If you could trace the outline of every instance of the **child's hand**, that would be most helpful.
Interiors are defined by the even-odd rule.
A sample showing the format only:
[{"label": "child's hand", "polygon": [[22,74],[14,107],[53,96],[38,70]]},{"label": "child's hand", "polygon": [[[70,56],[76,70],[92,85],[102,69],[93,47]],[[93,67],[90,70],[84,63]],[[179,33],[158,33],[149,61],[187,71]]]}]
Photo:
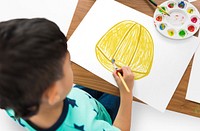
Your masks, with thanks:
[{"label": "child's hand", "polygon": [[[113,75],[116,81],[118,86],[119,86],[120,92],[120,106],[117,115],[113,124],[115,126],[124,131],[126,130],[126,131],[130,130],[131,124],[131,119],[132,105],[132,101],[133,95],[132,97],[132,92],[134,81],[134,76],[130,68],[131,67],[122,67],[121,69],[113,72]],[[130,91],[130,92],[127,91],[122,82],[117,72],[120,72],[122,75],[124,80]]]},{"label": "child's hand", "polygon": [[[130,68],[131,67],[122,67],[122,68],[113,72],[113,75],[116,81],[118,86],[119,86],[120,91],[120,95],[126,94],[130,94],[132,97],[132,91],[134,83],[134,76]],[[130,92],[128,93],[125,88],[122,82],[117,73],[118,72],[120,72],[122,74],[123,78],[125,81],[127,85],[130,90]]]}]

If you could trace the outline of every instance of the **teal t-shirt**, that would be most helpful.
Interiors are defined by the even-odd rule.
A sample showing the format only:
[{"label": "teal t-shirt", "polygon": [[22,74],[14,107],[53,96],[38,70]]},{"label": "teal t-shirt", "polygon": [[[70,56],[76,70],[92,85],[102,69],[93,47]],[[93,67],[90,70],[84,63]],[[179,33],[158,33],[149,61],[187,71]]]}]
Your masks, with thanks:
[{"label": "teal t-shirt", "polygon": [[44,131],[121,131],[116,127],[112,126],[112,121],[109,114],[108,113],[101,103],[100,103],[89,94],[88,93],[77,88],[72,88],[71,92],[69,93],[64,101],[63,111],[62,112],[60,117],[56,123],[51,127],[48,129],[42,129],[36,126],[29,121],[26,121],[22,118],[16,119],[15,118],[13,110],[7,110],[8,115],[25,128],[30,131],[37,131],[35,130]]}]

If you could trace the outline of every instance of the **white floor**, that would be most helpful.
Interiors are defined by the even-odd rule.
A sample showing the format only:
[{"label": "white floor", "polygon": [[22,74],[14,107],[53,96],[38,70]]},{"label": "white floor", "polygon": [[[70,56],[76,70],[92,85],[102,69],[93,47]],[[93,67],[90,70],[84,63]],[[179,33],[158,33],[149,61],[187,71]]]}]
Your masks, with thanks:
[{"label": "white floor", "polygon": [[132,105],[132,129],[131,131],[200,131],[200,118],[194,117],[187,115],[170,111],[167,110],[163,113],[160,112],[150,107],[150,106],[135,102],[133,102]]}]

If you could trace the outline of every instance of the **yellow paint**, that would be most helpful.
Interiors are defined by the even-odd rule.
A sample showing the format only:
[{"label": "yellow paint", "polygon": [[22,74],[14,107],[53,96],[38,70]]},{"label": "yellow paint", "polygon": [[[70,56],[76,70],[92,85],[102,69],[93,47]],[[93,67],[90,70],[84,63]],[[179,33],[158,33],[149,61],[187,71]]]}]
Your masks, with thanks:
[{"label": "yellow paint", "polygon": [[169,30],[167,31],[169,36],[174,36],[174,30]]},{"label": "yellow paint", "polygon": [[195,11],[194,10],[190,8],[186,11],[190,14],[191,14]]},{"label": "yellow paint", "polygon": [[123,66],[130,66],[133,73],[134,73],[135,77],[136,80],[146,76],[149,74],[152,65],[154,52],[154,46],[152,38],[150,34],[147,29],[140,24],[137,23],[133,21],[126,20],[118,23],[108,30],[98,42],[96,45],[96,50],[95,48],[97,58],[102,65],[107,69],[112,72],[114,71],[111,61],[113,57],[115,59],[115,63],[118,68],[120,68]]}]

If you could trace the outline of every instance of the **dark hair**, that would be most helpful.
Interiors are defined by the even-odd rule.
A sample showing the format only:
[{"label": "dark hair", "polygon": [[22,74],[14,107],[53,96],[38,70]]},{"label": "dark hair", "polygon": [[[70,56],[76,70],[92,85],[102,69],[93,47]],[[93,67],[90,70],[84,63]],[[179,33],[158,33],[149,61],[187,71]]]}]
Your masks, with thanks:
[{"label": "dark hair", "polygon": [[0,108],[5,109],[13,109],[15,113],[16,117],[27,118],[37,113],[41,102],[41,98],[45,90],[46,90],[56,81],[63,77],[63,69],[64,59],[66,55],[67,51],[67,41],[66,37],[60,30],[56,24],[46,19],[42,18],[36,18],[32,19],[16,19],[0,23]]}]

